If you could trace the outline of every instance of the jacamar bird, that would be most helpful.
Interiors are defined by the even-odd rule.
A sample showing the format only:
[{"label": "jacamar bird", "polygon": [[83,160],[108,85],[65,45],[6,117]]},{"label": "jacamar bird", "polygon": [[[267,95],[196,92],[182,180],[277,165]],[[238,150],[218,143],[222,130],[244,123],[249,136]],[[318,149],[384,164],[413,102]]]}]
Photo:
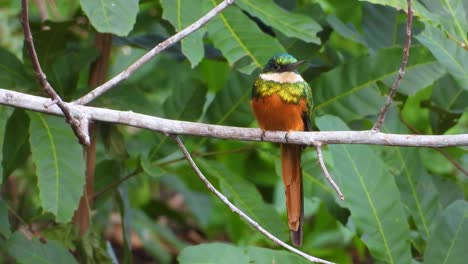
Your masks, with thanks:
[{"label": "jacamar bird", "polygon": [[[265,131],[307,131],[311,129],[310,120],[310,116],[313,105],[311,89],[298,72],[297,69],[304,61],[299,61],[291,55],[283,53],[276,55],[270,59],[254,83],[252,93],[251,105],[256,118],[260,127]],[[296,246],[301,246],[302,242],[303,210],[303,196],[302,177],[301,158],[302,146],[293,144],[281,144],[281,153],[282,175],[285,190],[288,221],[292,243]]]}]

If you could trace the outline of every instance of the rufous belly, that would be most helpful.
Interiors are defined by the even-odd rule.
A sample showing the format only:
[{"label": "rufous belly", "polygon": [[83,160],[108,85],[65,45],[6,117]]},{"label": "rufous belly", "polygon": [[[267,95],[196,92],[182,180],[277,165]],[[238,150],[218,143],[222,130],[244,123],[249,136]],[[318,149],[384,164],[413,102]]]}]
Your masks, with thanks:
[{"label": "rufous belly", "polygon": [[254,98],[251,101],[252,108],[260,127],[265,130],[276,131],[304,131],[304,123],[302,118],[303,114],[306,110],[306,102],[304,98],[297,104],[284,102],[278,95],[275,94],[270,96]]}]

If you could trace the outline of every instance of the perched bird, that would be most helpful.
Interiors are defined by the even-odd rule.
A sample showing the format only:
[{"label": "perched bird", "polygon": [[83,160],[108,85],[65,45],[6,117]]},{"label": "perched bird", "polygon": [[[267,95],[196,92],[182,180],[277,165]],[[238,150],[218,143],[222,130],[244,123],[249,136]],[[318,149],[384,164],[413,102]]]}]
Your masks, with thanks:
[{"label": "perched bird", "polygon": [[[283,53],[276,55],[270,59],[255,81],[253,85],[251,104],[254,113],[260,127],[265,131],[306,131],[310,130],[310,115],[312,108],[312,93],[308,84],[296,70],[305,61],[299,61],[289,54]],[[281,152],[282,176],[285,189],[287,211],[289,228],[291,233],[291,241],[296,246],[301,246],[302,242],[303,210],[303,196],[302,177],[301,158],[302,146],[293,144],[281,144]]]}]

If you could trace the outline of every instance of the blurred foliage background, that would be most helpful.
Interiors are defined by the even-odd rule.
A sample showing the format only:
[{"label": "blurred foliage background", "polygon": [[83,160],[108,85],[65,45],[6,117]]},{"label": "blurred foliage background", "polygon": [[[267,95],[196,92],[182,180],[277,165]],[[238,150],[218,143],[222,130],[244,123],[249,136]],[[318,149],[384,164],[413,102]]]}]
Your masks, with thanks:
[{"label": "blurred foliage background", "polygon": [[[67,124],[60,118],[1,106],[0,111],[0,185],[0,262],[37,263],[110,263],[306,263],[303,259],[281,249],[245,223],[209,192],[183,158],[175,143],[162,134],[113,124],[97,123],[94,198],[91,227],[81,236],[71,220],[83,191],[85,166],[82,149]],[[173,119],[234,126],[257,127],[249,106],[252,81],[268,58],[279,52],[287,52],[310,63],[299,70],[313,90],[315,108],[312,119],[316,130],[365,130],[370,129],[398,72],[405,33],[406,1],[270,0],[237,0],[235,4],[220,14],[203,28],[157,56],[128,79],[90,105],[136,112]],[[338,263],[465,263],[468,240],[468,154],[466,146],[440,149],[367,146],[363,145],[331,145],[324,150],[326,164],[347,198],[343,203],[339,200],[321,174],[313,149],[307,149],[303,155],[305,206],[305,234],[302,251]],[[107,79],[120,72],[155,45],[194,22],[217,4],[220,0],[82,0],[54,1],[35,0],[30,3],[34,42],[43,68],[51,84],[65,100],[73,100],[91,90],[88,83],[91,64],[99,55],[93,40],[98,33],[112,33],[112,46]],[[383,128],[384,132],[413,134],[459,134],[468,132],[468,39],[468,2],[460,0],[413,0],[414,16],[412,43],[407,71]],[[280,176],[279,150],[275,144],[221,140],[209,138],[182,137],[203,172],[232,201],[257,222],[284,241],[289,241],[283,189]],[[20,1],[0,0],[0,88],[42,95],[23,42],[20,16]]]}]

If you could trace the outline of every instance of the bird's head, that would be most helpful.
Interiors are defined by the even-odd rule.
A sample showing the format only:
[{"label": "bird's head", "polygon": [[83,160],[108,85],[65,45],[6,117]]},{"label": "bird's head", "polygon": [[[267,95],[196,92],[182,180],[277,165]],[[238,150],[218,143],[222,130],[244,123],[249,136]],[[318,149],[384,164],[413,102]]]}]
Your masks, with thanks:
[{"label": "bird's head", "polygon": [[292,72],[296,72],[298,67],[299,66],[303,63],[305,62],[303,61],[298,61],[296,58],[289,54],[285,53],[281,53],[272,57],[265,66],[263,70],[261,71],[264,73],[271,73]]}]

